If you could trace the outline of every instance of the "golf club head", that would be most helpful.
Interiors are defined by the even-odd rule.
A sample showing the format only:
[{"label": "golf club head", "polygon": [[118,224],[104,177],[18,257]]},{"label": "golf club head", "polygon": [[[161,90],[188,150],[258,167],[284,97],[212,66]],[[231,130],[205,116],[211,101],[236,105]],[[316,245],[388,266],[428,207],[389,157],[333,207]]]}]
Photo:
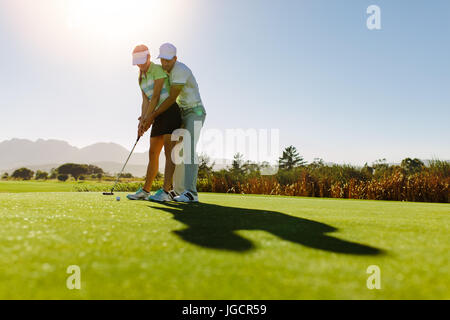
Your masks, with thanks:
[{"label": "golf club head", "polygon": [[103,195],[114,195],[114,193],[112,192],[103,192]]}]

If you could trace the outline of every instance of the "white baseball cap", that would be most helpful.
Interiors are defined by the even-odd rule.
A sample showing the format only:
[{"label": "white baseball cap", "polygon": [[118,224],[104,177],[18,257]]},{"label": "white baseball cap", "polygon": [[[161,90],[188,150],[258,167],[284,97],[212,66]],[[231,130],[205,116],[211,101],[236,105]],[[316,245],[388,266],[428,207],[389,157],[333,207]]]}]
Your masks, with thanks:
[{"label": "white baseball cap", "polygon": [[165,43],[160,46],[158,59],[162,59],[171,60],[177,54],[177,50],[175,46],[173,44],[167,43]]},{"label": "white baseball cap", "polygon": [[149,55],[149,51],[147,49],[146,51],[142,51],[133,53],[132,56],[133,57],[132,62],[133,65],[141,65],[146,63],[147,61],[147,56]]}]

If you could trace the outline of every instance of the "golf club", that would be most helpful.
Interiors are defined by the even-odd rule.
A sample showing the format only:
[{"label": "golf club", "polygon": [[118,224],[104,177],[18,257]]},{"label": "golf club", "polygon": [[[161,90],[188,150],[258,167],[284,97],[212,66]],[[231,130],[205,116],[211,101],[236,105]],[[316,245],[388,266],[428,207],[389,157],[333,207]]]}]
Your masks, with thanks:
[{"label": "golf club", "polygon": [[117,184],[119,180],[121,175],[122,175],[124,169],[132,154],[140,138],[140,136],[139,135],[129,155],[118,176],[110,192],[103,192],[103,195],[114,195],[113,191]]}]

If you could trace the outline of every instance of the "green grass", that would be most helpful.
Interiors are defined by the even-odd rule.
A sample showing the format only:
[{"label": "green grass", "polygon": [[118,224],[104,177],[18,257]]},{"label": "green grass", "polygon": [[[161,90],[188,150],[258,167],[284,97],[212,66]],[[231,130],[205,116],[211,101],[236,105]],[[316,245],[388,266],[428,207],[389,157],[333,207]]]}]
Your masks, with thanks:
[{"label": "green grass", "polygon": [[[127,201],[123,193],[105,197],[99,193],[36,192],[32,193],[0,193],[0,299],[120,299],[359,299],[450,299],[450,280],[448,265],[450,259],[449,222],[450,205],[399,202],[221,194],[200,194],[202,204],[187,205],[177,204],[164,205],[143,201]],[[67,269],[69,265],[80,265],[82,286],[81,290],[66,289]],[[366,268],[377,264],[381,270],[381,290],[368,290]],[[115,199],[116,195],[123,197],[119,203]]]}]

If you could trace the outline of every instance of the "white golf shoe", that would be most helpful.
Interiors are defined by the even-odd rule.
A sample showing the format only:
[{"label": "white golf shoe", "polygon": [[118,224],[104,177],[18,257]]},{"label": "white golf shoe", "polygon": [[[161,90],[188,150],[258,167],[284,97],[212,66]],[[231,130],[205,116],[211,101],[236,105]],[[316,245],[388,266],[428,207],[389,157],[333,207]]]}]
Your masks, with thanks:
[{"label": "white golf shoe", "polygon": [[171,201],[173,201],[175,197],[179,195],[176,191],[172,190],[170,191],[169,192],[169,196],[171,199]]},{"label": "white golf shoe", "polygon": [[127,195],[127,198],[130,200],[147,200],[150,194],[147,192],[142,189],[144,188],[139,188],[139,189],[135,194],[131,194]]},{"label": "white golf shoe", "polygon": [[188,203],[193,202],[198,202],[198,196],[194,195],[190,192],[189,191],[185,191],[180,195],[175,197],[174,200],[177,202],[184,202]]}]

